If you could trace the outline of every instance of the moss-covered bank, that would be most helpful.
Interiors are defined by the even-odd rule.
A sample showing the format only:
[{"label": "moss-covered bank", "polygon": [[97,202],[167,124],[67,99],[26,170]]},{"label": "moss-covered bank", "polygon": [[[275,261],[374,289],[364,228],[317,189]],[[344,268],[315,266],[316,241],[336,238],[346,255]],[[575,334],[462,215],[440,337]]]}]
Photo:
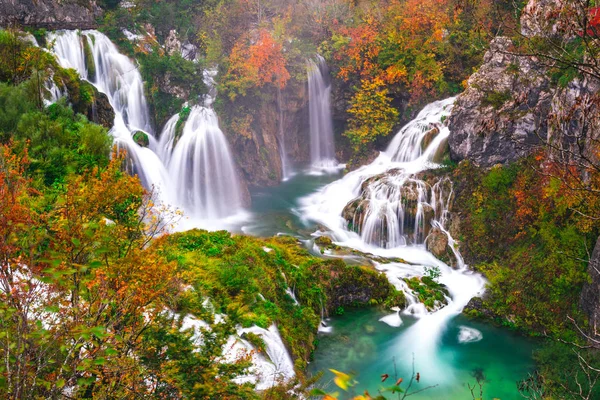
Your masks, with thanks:
[{"label": "moss-covered bank", "polygon": [[[165,237],[158,245],[169,260],[176,260],[184,285],[190,285],[195,290],[188,290],[182,293],[177,305],[177,312],[190,313],[201,319],[212,320],[213,311],[202,304],[209,298],[216,313],[226,314],[233,323],[247,327],[255,325],[265,328],[275,323],[291,353],[298,370],[302,371],[306,366],[317,343],[316,335],[322,312],[332,313],[344,307],[378,305],[394,306],[403,304],[403,296],[391,286],[384,275],[370,268],[346,265],[342,260],[326,260],[312,256],[292,237],[280,237],[265,239],[243,236],[233,236],[226,231],[212,232],[194,230]],[[290,290],[296,296],[297,304],[290,295]]]}]

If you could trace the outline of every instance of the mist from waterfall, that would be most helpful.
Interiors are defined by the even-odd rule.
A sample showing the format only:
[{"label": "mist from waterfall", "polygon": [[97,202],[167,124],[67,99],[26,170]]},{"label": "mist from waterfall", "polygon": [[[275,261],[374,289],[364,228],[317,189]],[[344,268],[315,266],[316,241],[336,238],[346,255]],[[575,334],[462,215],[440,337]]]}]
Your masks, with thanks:
[{"label": "mist from waterfall", "polygon": [[[346,174],[343,178],[328,185],[311,195],[301,199],[299,212],[303,213],[305,219],[324,225],[336,244],[391,259],[402,259],[406,262],[377,263],[376,268],[385,274],[394,286],[405,293],[409,305],[403,313],[420,319],[400,335],[397,346],[399,354],[415,354],[415,362],[418,369],[428,371],[429,381],[438,383],[452,379],[450,370],[439,356],[439,341],[449,320],[460,313],[469,300],[483,291],[485,284],[483,277],[468,270],[454,245],[455,241],[448,232],[448,206],[453,195],[452,184],[448,179],[441,179],[433,183],[420,179],[418,173],[439,167],[439,158],[445,147],[449,132],[444,122],[451,111],[454,102],[453,98],[429,104],[408,124],[399,131],[388,147],[373,163]],[[438,268],[442,276],[437,280],[446,286],[450,295],[446,306],[439,306],[430,312],[416,299],[403,279],[423,276],[427,268]],[[433,256],[425,247],[424,243],[428,232],[435,227],[448,236],[449,244],[455,256],[456,268],[451,267]],[[361,222],[345,220],[343,214],[353,202],[359,202],[350,209]],[[412,363],[411,357],[403,357],[403,362]]]},{"label": "mist from waterfall", "polygon": [[[114,44],[102,33],[90,30],[86,31],[60,31],[48,34],[48,43],[54,43],[53,50],[63,68],[75,68],[83,79],[87,79],[101,92],[106,94],[115,112],[114,126],[110,131],[118,147],[127,150],[130,172],[138,175],[146,188],[154,190],[163,204],[182,209],[187,217],[193,220],[192,224],[209,227],[222,219],[240,214],[243,206],[243,197],[235,165],[226,139],[218,125],[218,119],[211,106],[214,96],[214,82],[211,73],[205,74],[204,78],[211,91],[205,100],[204,106],[194,106],[178,137],[176,130],[180,116],[175,114],[163,128],[163,136],[158,141],[153,131],[142,78],[136,65],[126,56],[120,53]],[[143,132],[149,137],[149,147],[142,147],[132,139],[136,132]],[[93,69],[86,65],[83,43],[84,39],[91,50],[94,65]],[[88,75],[91,70],[96,70],[92,77]]]},{"label": "mist from waterfall", "polygon": [[331,83],[329,75],[329,70],[323,57],[317,55],[316,60],[307,60],[308,81],[309,107],[310,147],[311,164],[312,168],[321,170],[336,169],[339,165],[335,158],[335,148],[330,100],[331,94]]}]

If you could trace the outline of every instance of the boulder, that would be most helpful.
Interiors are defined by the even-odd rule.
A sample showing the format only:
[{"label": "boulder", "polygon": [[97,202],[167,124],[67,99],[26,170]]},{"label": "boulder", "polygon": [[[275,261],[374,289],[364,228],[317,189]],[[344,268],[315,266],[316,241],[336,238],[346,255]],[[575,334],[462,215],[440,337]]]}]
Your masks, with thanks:
[{"label": "boulder", "polygon": [[133,135],[133,139],[139,146],[144,147],[148,147],[149,143],[149,139],[147,134],[144,132],[140,131],[136,131]]},{"label": "boulder", "polygon": [[425,242],[427,250],[431,252],[437,258],[441,258],[447,255],[448,247],[448,236],[437,227],[432,229],[427,237]]}]

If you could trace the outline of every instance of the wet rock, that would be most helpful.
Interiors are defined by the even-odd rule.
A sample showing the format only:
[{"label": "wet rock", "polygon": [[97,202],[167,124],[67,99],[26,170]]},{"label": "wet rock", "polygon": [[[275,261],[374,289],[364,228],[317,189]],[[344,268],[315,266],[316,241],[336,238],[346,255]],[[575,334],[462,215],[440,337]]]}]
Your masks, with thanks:
[{"label": "wet rock", "polygon": [[431,252],[437,258],[441,258],[447,255],[448,247],[448,236],[437,227],[432,229],[428,236],[425,242],[427,250]]},{"label": "wet rock", "polygon": [[[362,183],[359,196],[348,203],[342,211],[342,216],[347,222],[349,229],[358,233],[363,234],[368,223],[378,225],[369,229],[369,237],[364,238],[369,242],[384,247],[401,244],[394,241],[400,234],[411,243],[422,243],[429,233],[432,221],[436,215],[435,204],[429,204],[433,188],[437,185],[443,184],[443,180],[433,175],[420,174],[416,176],[406,176],[402,170],[394,169],[367,179]],[[399,230],[390,232],[390,228]],[[452,190],[446,190],[448,194]]]},{"label": "wet rock", "polygon": [[[72,104],[74,111],[85,115],[91,121],[101,125],[109,129],[113,127],[115,114],[113,109],[106,94],[99,91],[90,83],[83,80],[79,82],[79,86],[76,91],[73,87],[68,87],[69,100]],[[81,96],[80,93],[87,93],[87,96]]]},{"label": "wet rock", "polygon": [[149,139],[147,134],[144,132],[140,131],[136,131],[133,135],[133,139],[139,146],[144,147],[148,147],[149,143]]},{"label": "wet rock", "polygon": [[54,30],[63,29],[94,29],[98,26],[96,20],[102,16],[102,10],[94,0],[87,1],[73,0],[64,0],[60,1],[52,0],[5,0],[0,2],[0,26],[5,27],[17,25]]},{"label": "wet rock", "polygon": [[421,145],[421,151],[425,151],[440,132],[439,128],[438,127],[434,127],[426,133],[422,140]]},{"label": "wet rock", "polygon": [[489,320],[493,320],[498,318],[498,315],[491,310],[486,304],[484,298],[480,297],[473,297],[469,302],[464,308],[462,313],[472,318],[477,318]]}]

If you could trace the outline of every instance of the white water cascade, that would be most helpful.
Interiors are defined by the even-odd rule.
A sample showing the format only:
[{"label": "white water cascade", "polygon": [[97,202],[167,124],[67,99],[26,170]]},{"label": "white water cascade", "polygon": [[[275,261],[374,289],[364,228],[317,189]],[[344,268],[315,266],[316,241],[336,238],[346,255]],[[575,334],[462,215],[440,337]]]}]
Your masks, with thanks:
[{"label": "white water cascade", "polygon": [[[218,226],[220,220],[233,215],[239,215],[242,209],[243,198],[235,166],[226,140],[218,125],[217,117],[211,107],[214,96],[214,82],[210,73],[205,74],[205,81],[213,91],[205,100],[205,106],[193,106],[179,138],[175,132],[180,115],[173,116],[165,126],[160,141],[156,139],[152,127],[142,79],[136,65],[127,57],[119,52],[115,45],[101,32],[91,31],[62,31],[48,34],[49,43],[54,42],[53,50],[62,66],[76,69],[82,78],[87,79],[91,69],[86,63],[83,40],[87,41],[93,57],[95,74],[88,79],[100,91],[106,94],[115,112],[115,121],[111,132],[117,145],[127,150],[132,172],[138,175],[147,189],[154,188],[163,204],[183,209],[185,215],[193,220],[192,224],[202,226]],[[134,141],[133,136],[138,130],[148,135],[149,147],[142,147]]]},{"label": "white water cascade", "polygon": [[[397,289],[405,292],[409,305],[403,314],[418,317],[418,321],[400,335],[397,344],[398,354],[410,369],[411,360],[410,354],[414,354],[417,369],[427,371],[428,383],[439,383],[452,379],[444,362],[439,356],[438,344],[448,320],[459,314],[470,299],[484,290],[484,277],[467,270],[446,228],[449,203],[452,197],[452,184],[447,178],[428,182],[418,174],[435,168],[450,131],[444,123],[452,108],[455,99],[448,99],[427,105],[415,119],[399,131],[387,149],[372,163],[348,174],[300,201],[301,211],[305,218],[326,226],[335,243],[386,258],[399,258],[407,262],[376,263],[376,268],[385,273],[389,280]],[[442,275],[437,280],[446,286],[449,293],[448,304],[429,313],[410,291],[404,279],[426,275],[426,268],[438,268]],[[429,253],[423,244],[428,233],[434,227],[447,235],[456,259],[456,269],[452,268]]]},{"label": "white water cascade", "polygon": [[217,117],[213,109],[200,106],[193,106],[179,139],[175,142],[175,125],[172,119],[167,123],[162,135],[159,147],[163,152],[163,157],[168,167],[168,175],[172,179],[171,184],[174,190],[172,195],[176,204],[180,205],[194,219],[207,220],[227,217],[231,211],[241,209],[243,204],[234,162],[225,137],[219,127]]},{"label": "white water cascade", "polygon": [[307,60],[309,103],[310,143],[311,166],[315,169],[326,171],[331,169],[335,170],[338,166],[335,156],[335,149],[330,101],[331,89],[331,85],[328,68],[323,57],[318,55],[316,61],[312,60]]}]

